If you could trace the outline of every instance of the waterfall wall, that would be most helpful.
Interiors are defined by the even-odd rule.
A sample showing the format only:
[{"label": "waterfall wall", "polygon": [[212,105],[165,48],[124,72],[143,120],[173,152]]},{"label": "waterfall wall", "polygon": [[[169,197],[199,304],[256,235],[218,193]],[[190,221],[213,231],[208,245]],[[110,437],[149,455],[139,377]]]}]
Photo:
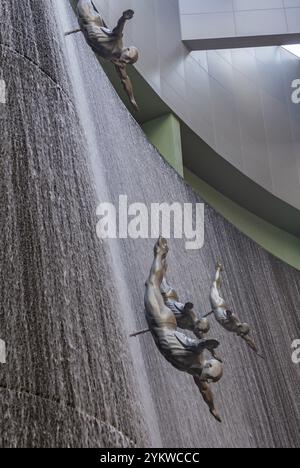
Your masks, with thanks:
[{"label": "waterfall wall", "polygon": [[63,44],[55,17],[54,3],[47,0],[5,0],[0,2],[0,64],[7,89],[7,105],[1,107],[0,211],[1,229],[0,333],[7,346],[7,364],[0,367],[0,446],[118,446],[144,445],[148,439],[136,390],[136,378],[127,345],[120,305],[113,283],[109,250],[97,239],[95,230],[97,197],[91,177],[91,169],[87,154],[85,136],[80,124],[62,52]]}]

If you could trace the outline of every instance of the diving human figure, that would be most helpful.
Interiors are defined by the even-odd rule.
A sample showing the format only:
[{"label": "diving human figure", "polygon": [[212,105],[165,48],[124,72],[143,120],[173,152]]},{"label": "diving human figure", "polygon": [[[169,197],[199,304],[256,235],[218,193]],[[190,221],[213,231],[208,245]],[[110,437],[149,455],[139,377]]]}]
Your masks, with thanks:
[{"label": "diving human figure", "polygon": [[217,322],[226,330],[237,335],[242,338],[253,351],[261,357],[262,357],[258,352],[258,350],[253,340],[250,336],[251,331],[250,326],[246,323],[242,323],[236,315],[231,311],[223,298],[221,294],[221,273],[223,270],[222,264],[218,263],[216,267],[216,272],[215,277],[210,293],[210,300],[213,311],[203,317],[207,317],[213,313]]},{"label": "diving human figure", "polygon": [[149,327],[157,347],[166,360],[177,369],[192,375],[196,384],[209,408],[212,415],[221,423],[221,418],[216,410],[214,402],[214,398],[211,390],[209,384],[213,382],[217,382],[222,378],[223,372],[223,368],[221,363],[215,359],[206,359],[204,356],[204,350],[214,350],[219,346],[219,342],[215,340],[209,339],[196,340],[188,337],[182,333],[178,332],[176,318],[174,313],[165,303],[161,290],[162,282],[166,272],[166,258],[169,251],[167,241],[160,237],[154,248],[154,259],[149,277],[146,283],[145,302],[146,316]]},{"label": "diving human figure", "polygon": [[129,47],[124,47],[123,42],[123,33],[126,22],[134,17],[134,10],[129,10],[125,11],[114,29],[109,29],[104,20],[95,6],[92,0],[79,0],[77,6],[78,20],[80,29],[66,34],[67,35],[77,32],[82,31],[88,44],[96,54],[105,59],[111,61],[114,65],[132,105],[137,110],[139,109],[134,96],[132,84],[126,70],[126,65],[136,63],[139,55],[137,48],[133,46]]}]

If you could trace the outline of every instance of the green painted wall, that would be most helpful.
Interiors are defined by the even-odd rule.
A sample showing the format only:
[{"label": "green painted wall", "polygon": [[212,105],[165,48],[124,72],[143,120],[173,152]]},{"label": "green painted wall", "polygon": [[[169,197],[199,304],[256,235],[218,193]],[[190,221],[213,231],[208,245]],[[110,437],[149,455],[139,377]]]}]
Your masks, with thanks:
[{"label": "green painted wall", "polygon": [[172,113],[158,118],[154,119],[143,124],[142,127],[147,136],[150,141],[158,150],[175,170],[183,177],[183,164],[181,138],[180,123]]},{"label": "green painted wall", "polygon": [[276,227],[253,214],[221,194],[187,169],[184,169],[185,180],[197,191],[204,200],[225,218],[235,226],[242,232],[260,245],[266,250],[290,265],[300,270],[300,239]]}]

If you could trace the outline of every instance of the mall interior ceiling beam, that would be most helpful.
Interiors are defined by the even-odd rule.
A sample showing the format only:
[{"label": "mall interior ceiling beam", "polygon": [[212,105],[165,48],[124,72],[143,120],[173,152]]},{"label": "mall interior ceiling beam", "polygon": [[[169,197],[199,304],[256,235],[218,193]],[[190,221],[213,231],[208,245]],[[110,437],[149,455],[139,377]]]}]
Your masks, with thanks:
[{"label": "mall interior ceiling beam", "polygon": [[245,47],[274,46],[299,43],[300,39],[300,1],[294,1],[262,0],[258,1],[248,0],[236,0],[232,1],[218,0],[213,2],[205,0],[179,0],[180,16],[182,35],[182,39],[190,50],[200,50]]},{"label": "mall interior ceiling beam", "polygon": [[288,35],[269,35],[259,36],[237,37],[221,37],[202,39],[183,39],[184,43],[190,51],[211,50],[231,49],[240,48],[260,47],[275,46],[280,46],[292,44],[300,44],[300,34],[290,34]]}]

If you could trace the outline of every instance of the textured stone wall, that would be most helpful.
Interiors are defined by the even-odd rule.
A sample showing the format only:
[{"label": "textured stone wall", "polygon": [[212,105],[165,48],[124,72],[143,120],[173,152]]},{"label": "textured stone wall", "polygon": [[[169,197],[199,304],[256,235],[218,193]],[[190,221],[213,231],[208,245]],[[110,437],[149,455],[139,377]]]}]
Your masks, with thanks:
[{"label": "textured stone wall", "polygon": [[144,444],[144,429],[134,389],[135,382],[120,320],[116,312],[113,318],[111,312],[120,309],[111,284],[108,253],[98,240],[95,233],[95,215],[96,197],[87,162],[83,136],[77,115],[57,33],[58,27],[54,19],[53,2],[46,0],[3,0],[0,4],[0,65],[7,88],[7,104],[1,107],[0,157],[0,336],[7,344],[7,364],[0,367],[0,446],[129,446],[136,443]]}]

